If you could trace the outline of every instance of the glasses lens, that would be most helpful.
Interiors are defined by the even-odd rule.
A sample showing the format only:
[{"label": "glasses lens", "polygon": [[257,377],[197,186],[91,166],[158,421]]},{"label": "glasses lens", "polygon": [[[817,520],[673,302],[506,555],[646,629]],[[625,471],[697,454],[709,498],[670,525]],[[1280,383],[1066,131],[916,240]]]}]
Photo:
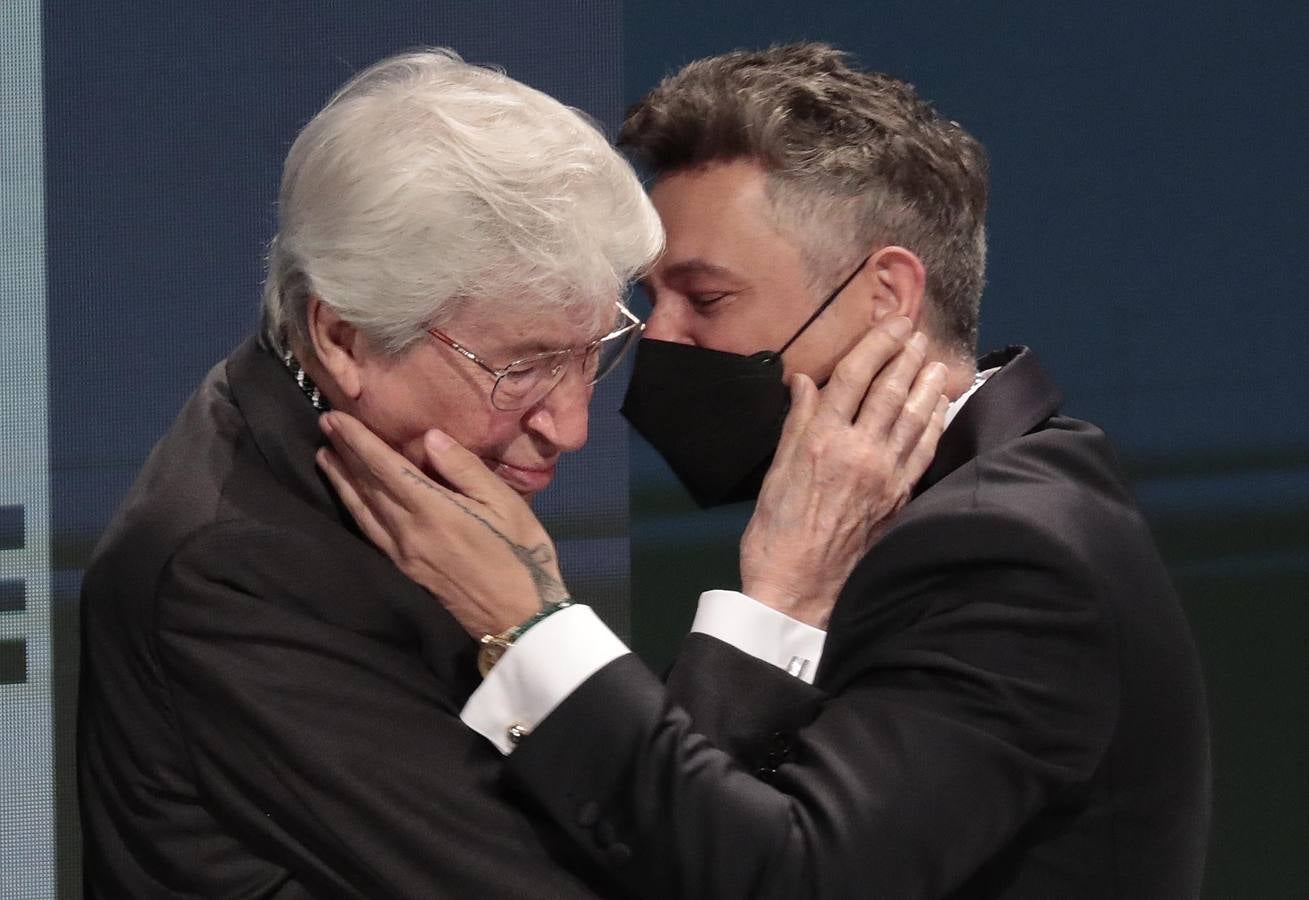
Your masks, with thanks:
[{"label": "glasses lens", "polygon": [[565,373],[570,355],[568,350],[512,363],[495,384],[491,396],[493,406],[504,411],[518,410],[535,404],[553,389]]},{"label": "glasses lens", "polygon": [[586,378],[591,383],[597,382],[612,372],[619,365],[623,358],[639,338],[641,331],[638,327],[632,325],[624,332],[602,341],[588,353],[586,364]]}]

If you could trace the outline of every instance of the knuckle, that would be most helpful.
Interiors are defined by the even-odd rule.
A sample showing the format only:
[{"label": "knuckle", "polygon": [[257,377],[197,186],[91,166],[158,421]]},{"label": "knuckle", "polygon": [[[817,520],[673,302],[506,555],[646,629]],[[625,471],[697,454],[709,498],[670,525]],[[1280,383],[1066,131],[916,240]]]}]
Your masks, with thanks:
[{"label": "knuckle", "polygon": [[908,379],[898,372],[889,372],[883,386],[885,392],[887,396],[900,401],[907,395],[909,387]]},{"label": "knuckle", "polygon": [[858,372],[853,362],[847,358],[838,363],[833,371],[831,381],[841,390],[853,390],[858,387]]},{"label": "knuckle", "polygon": [[864,447],[851,461],[851,465],[859,471],[866,479],[870,477],[876,480],[883,468],[883,454],[869,447]]},{"label": "knuckle", "polygon": [[907,407],[903,413],[903,417],[907,426],[916,432],[924,429],[928,423],[930,417],[927,412],[919,408]]}]

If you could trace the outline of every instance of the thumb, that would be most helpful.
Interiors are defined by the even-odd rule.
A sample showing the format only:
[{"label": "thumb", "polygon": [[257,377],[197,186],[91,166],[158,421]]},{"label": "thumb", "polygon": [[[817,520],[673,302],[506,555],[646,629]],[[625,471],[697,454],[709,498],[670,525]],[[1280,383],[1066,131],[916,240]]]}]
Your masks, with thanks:
[{"label": "thumb", "polygon": [[495,496],[499,487],[504,487],[500,479],[490,472],[478,457],[469,451],[440,429],[433,428],[424,433],[423,446],[430,471],[456,491],[473,499],[485,502]]},{"label": "thumb", "polygon": [[819,398],[818,390],[810,377],[801,373],[795,373],[787,380],[790,391],[791,406],[784,423],[776,457],[779,461],[789,458],[794,446],[816,412]]}]

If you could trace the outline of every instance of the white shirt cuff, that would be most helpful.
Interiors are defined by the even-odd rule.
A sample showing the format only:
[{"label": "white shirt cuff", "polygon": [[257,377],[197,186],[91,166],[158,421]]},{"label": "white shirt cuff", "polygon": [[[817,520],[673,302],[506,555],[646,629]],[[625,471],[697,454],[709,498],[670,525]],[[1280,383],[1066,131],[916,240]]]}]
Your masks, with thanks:
[{"label": "white shirt cuff", "polygon": [[490,741],[505,755],[511,753],[520,736],[529,732],[589,677],[605,665],[630,651],[587,605],[573,605],[550,615],[532,627],[509,648],[470,697],[461,713],[461,721]]},{"label": "white shirt cuff", "polygon": [[761,660],[777,666],[807,683],[812,684],[824,648],[826,632],[785,615],[737,591],[711,590],[702,593],[691,630],[718,638]]}]

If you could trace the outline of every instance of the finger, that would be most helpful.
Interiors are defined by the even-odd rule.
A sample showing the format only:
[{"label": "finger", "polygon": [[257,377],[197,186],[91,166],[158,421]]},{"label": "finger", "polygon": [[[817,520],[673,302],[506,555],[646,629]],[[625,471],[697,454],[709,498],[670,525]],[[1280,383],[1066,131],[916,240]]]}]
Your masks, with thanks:
[{"label": "finger", "polygon": [[415,508],[414,500],[413,467],[406,458],[393,449],[355,417],[339,411],[332,411],[320,417],[320,428],[331,444],[339,460],[357,485],[366,485],[374,493],[384,493],[401,506],[411,510]]},{"label": "finger", "polygon": [[875,376],[904,346],[912,330],[912,324],[907,317],[898,316],[868,331],[837,364],[828,382],[822,391],[823,407],[847,423],[853,420]]},{"label": "finger", "polygon": [[791,404],[785,420],[774,461],[769,470],[780,468],[786,464],[794,453],[794,449],[815,413],[819,402],[819,393],[814,383],[810,377],[801,373],[794,373],[789,380]]},{"label": "finger", "polygon": [[366,537],[389,557],[395,558],[396,543],[390,532],[381,522],[368,503],[356,488],[338,454],[328,447],[322,447],[315,455],[315,462],[328,478],[336,492]]},{"label": "finger", "polygon": [[927,425],[905,461],[902,470],[906,485],[916,485],[933,461],[939,440],[944,428],[946,413],[949,403],[948,397],[941,395],[938,400]]},{"label": "finger", "polygon": [[431,470],[455,491],[481,503],[505,502],[512,498],[520,499],[516,493],[488,468],[479,457],[469,451],[440,429],[431,428],[424,435],[424,450]]},{"label": "finger", "polygon": [[938,361],[924,367],[919,371],[902,409],[891,431],[889,449],[902,459],[908,456],[929,424],[945,386],[947,375],[946,366]]},{"label": "finger", "polygon": [[856,427],[871,438],[880,440],[888,436],[894,424],[902,413],[912,385],[922,369],[926,358],[927,338],[922,332],[917,332],[910,338],[901,352],[877,373],[859,409],[855,422]]}]

